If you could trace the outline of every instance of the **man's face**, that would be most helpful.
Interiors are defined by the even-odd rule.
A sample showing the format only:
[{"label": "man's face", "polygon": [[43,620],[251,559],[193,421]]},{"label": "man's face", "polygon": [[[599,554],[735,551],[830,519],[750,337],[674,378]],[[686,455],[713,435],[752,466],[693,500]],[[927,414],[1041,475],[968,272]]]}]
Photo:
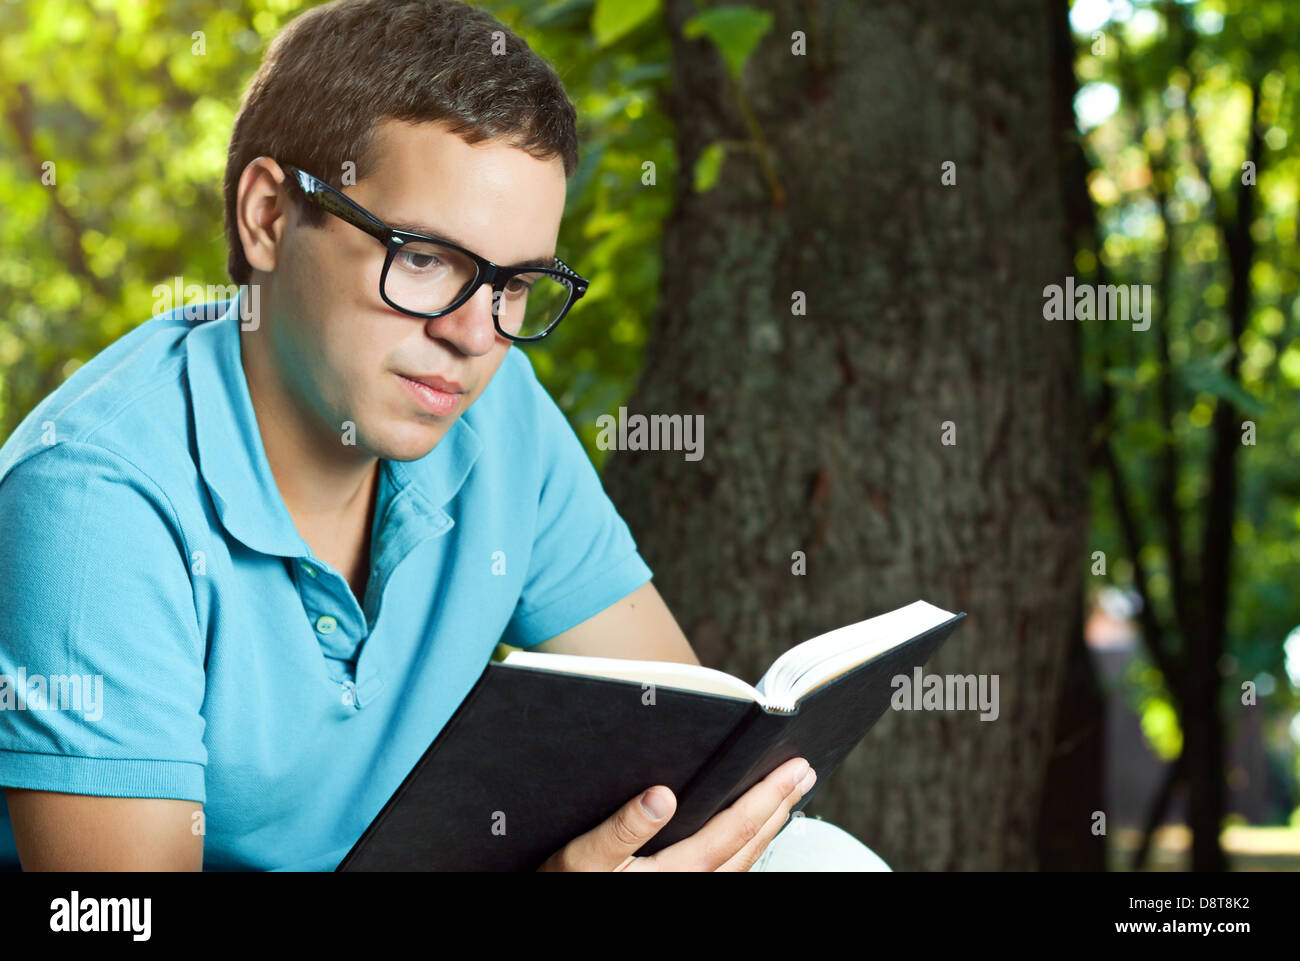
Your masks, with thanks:
[{"label": "man's face", "polygon": [[[485,284],[455,312],[428,320],[401,313],[383,302],[378,285],[386,250],[369,235],[329,214],[319,228],[304,228],[291,213],[271,280],[273,319],[269,330],[276,367],[300,406],[320,417],[325,431],[341,439],[346,421],[354,423],[357,449],[383,459],[414,460],[428,453],[490,382],[512,343],[496,333],[492,316],[492,289]],[[411,124],[386,119],[374,129],[372,171],[346,193],[388,225],[450,239],[498,264],[510,265],[553,255],[565,201],[566,181],[560,158],[542,161],[497,139],[470,146],[438,124]],[[440,378],[461,390],[452,397],[422,395],[405,377]],[[331,171],[309,171],[325,178]]]}]

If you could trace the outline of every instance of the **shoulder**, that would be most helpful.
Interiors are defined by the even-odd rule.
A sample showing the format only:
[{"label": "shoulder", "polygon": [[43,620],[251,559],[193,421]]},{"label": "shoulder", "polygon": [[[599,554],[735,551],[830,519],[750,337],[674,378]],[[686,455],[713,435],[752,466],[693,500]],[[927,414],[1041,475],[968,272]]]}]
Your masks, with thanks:
[{"label": "shoulder", "polygon": [[189,456],[189,403],[185,377],[185,339],[192,327],[174,311],[150,319],[107,346],[46,397],[22,421],[0,449],[0,485],[26,464],[25,474],[77,471],[80,467],[93,474],[110,474],[139,480],[143,486],[155,485]]},{"label": "shoulder", "polygon": [[60,441],[30,452],[0,475],[0,527],[8,535],[0,549],[0,568],[15,560],[34,576],[42,570],[48,576],[74,558],[77,569],[138,563],[145,569],[159,570],[169,555],[183,564],[189,553],[186,529],[174,499],[156,480],[120,452],[82,441]]}]

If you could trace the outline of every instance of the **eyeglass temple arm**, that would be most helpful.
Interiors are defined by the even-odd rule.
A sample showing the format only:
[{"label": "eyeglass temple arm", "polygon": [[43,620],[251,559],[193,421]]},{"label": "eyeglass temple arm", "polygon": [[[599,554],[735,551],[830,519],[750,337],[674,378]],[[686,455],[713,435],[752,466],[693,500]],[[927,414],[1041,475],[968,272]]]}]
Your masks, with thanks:
[{"label": "eyeglass temple arm", "polygon": [[588,281],[582,277],[557,256],[555,259],[555,263],[558,269],[569,276],[575,281],[575,285],[579,296],[584,293],[588,285]]},{"label": "eyeglass temple arm", "polygon": [[286,164],[284,168],[294,176],[300,188],[314,202],[386,244],[390,231],[388,227],[366,211],[337,189],[300,169]]}]

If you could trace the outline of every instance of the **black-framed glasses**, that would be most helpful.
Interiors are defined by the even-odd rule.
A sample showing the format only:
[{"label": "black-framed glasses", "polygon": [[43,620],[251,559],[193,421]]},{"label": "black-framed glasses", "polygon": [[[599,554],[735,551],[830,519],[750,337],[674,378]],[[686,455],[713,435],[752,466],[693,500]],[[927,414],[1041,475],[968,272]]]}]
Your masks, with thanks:
[{"label": "black-framed glasses", "polygon": [[512,341],[527,342],[540,340],[553,331],[577,300],[586,292],[589,283],[556,256],[552,265],[501,266],[445,239],[408,232],[389,226],[331,185],[292,165],[281,165],[309,200],[376,239],[386,248],[386,259],[380,277],[380,295],[385,302],[401,312],[421,318],[433,318],[453,312],[469,300],[484,282],[493,287],[492,314],[497,332]]}]

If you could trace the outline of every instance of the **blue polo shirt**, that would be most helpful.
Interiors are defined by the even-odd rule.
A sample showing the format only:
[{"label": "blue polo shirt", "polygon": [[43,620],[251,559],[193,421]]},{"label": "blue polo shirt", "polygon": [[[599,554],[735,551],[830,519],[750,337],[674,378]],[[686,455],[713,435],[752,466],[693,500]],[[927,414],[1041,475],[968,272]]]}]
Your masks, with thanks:
[{"label": "blue polo shirt", "polygon": [[[619,600],[652,577],[573,431],[535,375],[524,351],[512,346],[491,382],[429,454],[413,462],[381,461],[372,537],[370,577],[362,607],[342,574],[315,555],[297,531],[270,472],[240,360],[238,298],[187,317],[185,308],[151,319],[106,348],[39,404],[0,449],[0,785],[88,795],[187,799],[204,803],[204,869],[333,870],[385,803],[481,675],[499,641],[526,648],[559,634]],[[0,865],[17,866],[13,834],[0,790]]]}]

